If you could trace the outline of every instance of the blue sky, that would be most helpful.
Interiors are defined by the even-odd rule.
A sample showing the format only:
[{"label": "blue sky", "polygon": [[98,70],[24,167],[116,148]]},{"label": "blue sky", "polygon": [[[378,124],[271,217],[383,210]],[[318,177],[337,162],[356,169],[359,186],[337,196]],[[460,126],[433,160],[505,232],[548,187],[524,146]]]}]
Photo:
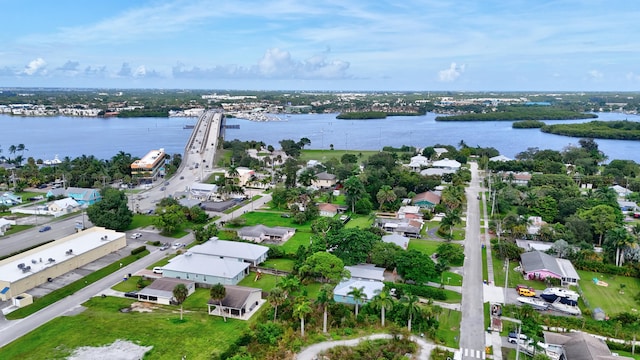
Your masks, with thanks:
[{"label": "blue sky", "polygon": [[640,89],[640,7],[635,0],[519,0],[443,1],[325,0],[216,1],[140,0],[79,1],[63,0],[0,0],[3,15],[0,39],[0,86],[237,89],[262,90],[368,90],[557,91],[636,91]]}]

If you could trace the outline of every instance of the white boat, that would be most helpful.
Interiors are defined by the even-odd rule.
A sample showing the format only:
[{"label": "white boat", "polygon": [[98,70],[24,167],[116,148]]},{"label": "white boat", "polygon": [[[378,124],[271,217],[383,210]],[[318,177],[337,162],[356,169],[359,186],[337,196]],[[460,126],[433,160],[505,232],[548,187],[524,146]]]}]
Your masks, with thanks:
[{"label": "white boat", "polygon": [[537,298],[527,297],[517,297],[517,301],[524,304],[532,306],[534,309],[539,310],[547,310],[549,307],[549,303],[548,303],[543,300]]},{"label": "white boat", "polygon": [[581,311],[578,306],[574,306],[565,304],[560,302],[561,301],[557,301],[551,304],[552,309],[565,313],[576,316],[581,315]]},{"label": "white boat", "polygon": [[555,302],[557,298],[565,298],[573,302],[577,302],[579,297],[578,293],[574,291],[562,288],[546,288],[540,295],[540,297],[549,302]]}]

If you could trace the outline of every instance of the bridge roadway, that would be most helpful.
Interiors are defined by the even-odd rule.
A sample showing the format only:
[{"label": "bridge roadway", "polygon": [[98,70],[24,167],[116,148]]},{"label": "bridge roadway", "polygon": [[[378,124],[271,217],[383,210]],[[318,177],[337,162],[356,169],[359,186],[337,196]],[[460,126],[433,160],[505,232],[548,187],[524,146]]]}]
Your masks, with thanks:
[{"label": "bridge roadway", "polygon": [[212,172],[214,167],[215,155],[223,124],[223,113],[218,110],[207,110],[200,116],[185,147],[181,165],[174,176],[155,183],[153,188],[129,197],[129,204],[132,211],[144,213],[155,208],[155,203],[169,195],[186,190],[193,183],[202,180]]}]

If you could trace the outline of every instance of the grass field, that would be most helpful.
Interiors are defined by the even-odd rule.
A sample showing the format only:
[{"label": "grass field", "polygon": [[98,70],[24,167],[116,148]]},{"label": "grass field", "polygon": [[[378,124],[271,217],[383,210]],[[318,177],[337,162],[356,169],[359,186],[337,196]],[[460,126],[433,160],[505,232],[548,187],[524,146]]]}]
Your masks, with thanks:
[{"label": "grass field", "polygon": [[482,269],[483,275],[482,273],[483,279],[484,280],[488,280],[488,268],[487,255],[487,251],[486,247],[482,249]]},{"label": "grass field", "polygon": [[267,268],[290,272],[293,270],[293,266],[295,262],[294,260],[290,259],[285,259],[279,258],[281,259],[269,259],[259,265],[266,268]]},{"label": "grass field", "polygon": [[373,219],[372,219],[367,215],[355,215],[355,214],[351,216],[351,220],[345,224],[344,228],[353,228],[358,227],[361,229],[366,229],[370,227],[373,223]]},{"label": "grass field", "polygon": [[440,341],[442,341],[445,346],[453,348],[459,348],[461,312],[444,308],[438,316],[439,327],[436,333],[436,338]]},{"label": "grass field", "polygon": [[447,271],[446,271],[442,273],[442,276],[432,280],[433,281],[439,283],[443,283],[444,285],[461,286],[462,284],[463,277],[461,275]]},{"label": "grass field", "polygon": [[411,239],[408,246],[408,250],[414,249],[426,254],[431,255],[435,253],[437,248],[442,242],[433,240]]},{"label": "grass field", "polygon": [[258,224],[262,224],[269,227],[278,226],[288,227],[295,228],[299,231],[305,231],[310,232],[311,228],[310,226],[311,221],[301,225],[293,223],[293,218],[283,218],[280,212],[264,211],[253,211],[243,214],[242,216],[246,221],[245,226],[253,226]]},{"label": "grass field", "polygon": [[[188,359],[210,359],[226,349],[249,326],[248,322],[230,319],[224,322],[222,318],[208,315],[204,312],[195,312],[185,311],[184,320],[180,321],[178,307],[159,307],[150,312],[140,313],[136,312],[122,313],[120,309],[128,307],[133,301],[128,299],[109,297],[104,298],[96,297],[83,304],[87,310],[74,316],[58,317],[10,344],[0,349],[0,359],[57,359],[66,358],[77,348],[83,346],[101,346],[110,344],[119,339],[131,341],[143,346],[154,346],[144,358],[148,360],[161,359],[181,359],[184,355]],[[190,334],[206,334],[206,336],[187,336]],[[189,303],[194,294],[185,303],[185,309]]]},{"label": "grass field", "polygon": [[266,274],[262,274],[261,278],[257,281],[255,281],[256,273],[252,272],[237,284],[240,286],[243,286],[255,288],[259,288],[265,291],[269,291],[275,287],[280,277],[274,275]]},{"label": "grass field", "polygon": [[335,158],[339,161],[344,154],[352,154],[358,156],[358,161],[360,162],[368,159],[372,155],[378,153],[378,151],[364,151],[351,150],[347,151],[343,150],[303,150],[298,160],[306,162],[310,160],[318,160],[321,162],[325,162],[331,158]]},{"label": "grass field", "polygon": [[[509,268],[508,287],[515,288],[519,284],[523,284],[538,290],[544,290],[547,286],[543,281],[527,280],[523,279],[522,274],[512,270],[519,265],[514,262],[509,262]],[[496,252],[492,250],[493,255],[492,260],[494,275],[495,286],[504,286],[505,280],[504,261],[496,257],[495,253]]]},{"label": "grass field", "polygon": [[280,247],[287,253],[296,253],[296,252],[300,245],[309,246],[310,236],[311,238],[311,232],[295,232],[297,233]]},{"label": "grass field", "polygon": [[[612,275],[578,270],[581,279],[579,284],[583,291],[583,296],[588,302],[591,309],[598,307],[602,308],[608,316],[621,312],[626,312],[640,308],[640,305],[634,300],[634,296],[640,292],[640,279],[629,277]],[[596,277],[603,282],[609,283],[607,287],[596,285],[592,279]],[[623,294],[620,293],[620,283],[625,285]]]},{"label": "grass field", "polygon": [[23,231],[35,227],[32,225],[12,225],[4,234],[4,236],[6,236],[10,235]]},{"label": "grass field", "polygon": [[139,214],[134,214],[132,221],[127,230],[131,230],[140,228],[153,225],[153,222],[154,216],[143,215]]}]

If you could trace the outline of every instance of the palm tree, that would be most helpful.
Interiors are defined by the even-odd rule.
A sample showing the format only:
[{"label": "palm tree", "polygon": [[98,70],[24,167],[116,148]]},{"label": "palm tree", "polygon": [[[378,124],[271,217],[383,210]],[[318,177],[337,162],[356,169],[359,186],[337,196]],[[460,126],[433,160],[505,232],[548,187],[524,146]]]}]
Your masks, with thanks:
[{"label": "palm tree", "polygon": [[173,289],[173,295],[175,300],[179,305],[180,303],[180,320],[184,319],[183,318],[183,308],[182,303],[184,302],[188,295],[188,290],[184,284],[177,284]]},{"label": "palm tree", "polygon": [[323,333],[327,333],[327,308],[328,304],[333,301],[333,286],[325,283],[322,287],[316,299],[315,304],[323,308]]},{"label": "palm tree", "polygon": [[287,298],[294,292],[300,289],[301,285],[300,281],[296,276],[292,275],[288,275],[287,277],[282,278],[279,284],[279,286],[283,289],[285,296],[285,298]]},{"label": "palm tree", "polygon": [[213,285],[210,290],[210,296],[212,300],[217,300],[220,313],[223,317],[225,323],[226,321],[226,317],[223,311],[222,306],[222,300],[225,298],[226,294],[226,288],[220,283]]},{"label": "palm tree", "polygon": [[301,336],[304,337],[304,332],[305,316],[312,311],[309,301],[303,296],[299,296],[297,303],[294,308],[293,315],[300,318],[301,326]]},{"label": "palm tree", "polygon": [[233,166],[230,166],[227,172],[227,176],[232,179],[234,179],[238,177],[239,175],[239,173],[236,166],[232,165]]},{"label": "palm tree", "polygon": [[387,185],[383,185],[380,189],[376,195],[377,200],[380,205],[380,209],[384,209],[383,208],[386,203],[393,203],[396,199],[397,197],[391,186]]},{"label": "palm tree", "polygon": [[277,317],[278,306],[283,304],[285,302],[286,298],[284,290],[280,287],[276,286],[269,292],[268,299],[269,303],[274,307],[274,321],[276,321]]},{"label": "palm tree", "polygon": [[346,294],[353,298],[355,303],[355,314],[356,318],[357,318],[359,311],[359,306],[367,297],[365,293],[364,292],[364,287],[357,288],[355,287],[351,287],[351,290]]},{"label": "palm tree", "polygon": [[389,295],[388,291],[384,290],[378,293],[372,300],[372,306],[376,309],[380,309],[381,313],[381,326],[384,327],[385,325],[385,313],[387,309],[392,309],[394,304],[394,299]]},{"label": "palm tree", "polygon": [[313,183],[313,181],[317,180],[317,176],[314,171],[315,170],[309,169],[305,169],[298,177],[298,181],[303,185],[308,187],[309,186]]},{"label": "palm tree", "polygon": [[461,218],[460,213],[458,208],[452,210],[448,210],[445,215],[441,222],[441,226],[445,226],[445,230],[448,226],[449,232],[449,237],[451,240],[452,236],[453,227],[457,224],[461,222]]},{"label": "palm tree", "polygon": [[411,327],[412,319],[421,314],[422,310],[419,304],[419,299],[417,296],[410,294],[405,294],[401,300],[404,305],[403,312],[407,316],[408,320],[408,329],[411,333]]},{"label": "palm tree", "polygon": [[344,190],[346,194],[347,201],[351,204],[351,212],[355,214],[355,203],[365,195],[366,195],[366,190],[362,182],[359,178],[355,176],[350,176],[344,183]]},{"label": "palm tree", "polygon": [[617,227],[606,232],[605,238],[605,244],[615,247],[616,251],[615,260],[616,266],[621,267],[624,261],[624,248],[632,244],[634,239],[628,231],[623,227]]},{"label": "palm tree", "polygon": [[23,157],[25,149],[27,151],[29,150],[27,149],[26,149],[24,144],[18,144],[16,148],[16,151],[20,151],[21,153],[21,157],[22,155]]}]

